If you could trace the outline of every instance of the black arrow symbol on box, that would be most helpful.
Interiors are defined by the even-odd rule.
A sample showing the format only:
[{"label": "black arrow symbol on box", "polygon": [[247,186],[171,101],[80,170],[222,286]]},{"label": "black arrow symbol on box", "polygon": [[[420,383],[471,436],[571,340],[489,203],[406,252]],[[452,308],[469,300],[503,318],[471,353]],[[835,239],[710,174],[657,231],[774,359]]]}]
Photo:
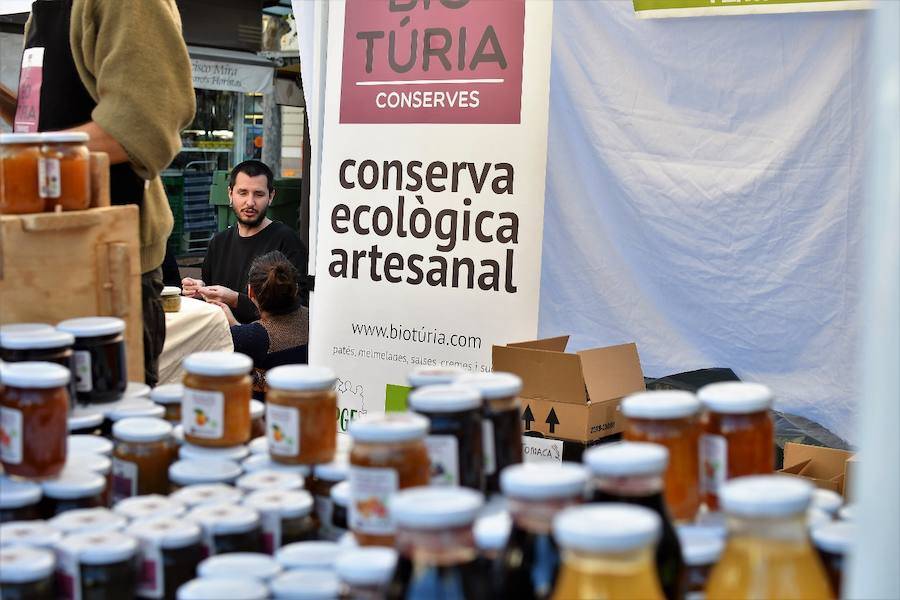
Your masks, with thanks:
[{"label": "black arrow symbol on box", "polygon": [[527,405],[525,410],[522,416],[522,420],[525,421],[525,430],[530,432],[531,428],[531,423],[535,420],[532,412],[529,405]]},{"label": "black arrow symbol on box", "polygon": [[555,426],[559,424],[559,421],[555,412],[554,408],[551,408],[550,413],[545,421],[549,426],[549,432],[554,434],[555,430]]}]

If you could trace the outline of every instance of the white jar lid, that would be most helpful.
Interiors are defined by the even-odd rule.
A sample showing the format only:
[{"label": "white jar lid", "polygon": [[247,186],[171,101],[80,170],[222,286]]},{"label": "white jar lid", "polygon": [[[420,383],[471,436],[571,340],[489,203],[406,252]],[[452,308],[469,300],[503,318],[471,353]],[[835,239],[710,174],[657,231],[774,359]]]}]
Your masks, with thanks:
[{"label": "white jar lid", "polygon": [[483,399],[492,399],[514,397],[520,393],[522,388],[522,379],[512,373],[494,372],[492,373],[468,373],[461,376],[454,381],[454,384],[472,387],[480,391]]},{"label": "white jar lid", "polygon": [[282,570],[281,566],[274,558],[267,554],[250,552],[232,552],[208,557],[198,564],[197,575],[202,578],[228,578],[233,577],[237,574],[264,582],[268,581],[280,574]]},{"label": "white jar lid", "polygon": [[253,579],[242,578],[237,573],[234,578],[208,579],[204,578],[191,580],[178,588],[177,593],[177,600],[221,600],[225,598],[232,600],[266,600],[269,596],[268,589],[265,584]]},{"label": "white jar lid", "polygon": [[131,520],[162,516],[177,517],[183,515],[187,510],[184,504],[159,494],[149,494],[126,498],[116,503],[112,510],[117,513]]},{"label": "white jar lid", "polygon": [[661,528],[661,520],[655,512],[643,507],[618,503],[603,503],[582,505],[565,509],[553,519],[553,534],[556,541],[560,546],[591,552],[625,552],[654,545],[660,536]]},{"label": "white jar lid", "polygon": [[26,480],[12,479],[4,475],[0,475],[0,508],[5,509],[14,509],[37,504],[40,500],[42,496],[42,490],[40,485]]},{"label": "white jar lid", "polygon": [[245,492],[261,490],[297,490],[303,487],[304,480],[302,476],[298,474],[270,469],[263,469],[241,476],[236,482],[236,486]]},{"label": "white jar lid", "polygon": [[854,521],[856,518],[856,504],[846,504],[838,510],[838,518],[845,521]]},{"label": "white jar lid", "polygon": [[816,547],[821,550],[832,554],[843,555],[848,551],[851,542],[855,533],[855,527],[854,523],[846,521],[834,521],[812,528],[811,532],[811,536]]},{"label": "white jar lid", "polygon": [[50,132],[40,134],[44,143],[83,143],[89,141],[90,138],[88,133],[84,132]]},{"label": "white jar lid", "polygon": [[271,460],[270,454],[252,454],[241,462],[241,466],[246,473],[253,473],[262,470],[271,470],[289,473],[294,473],[304,477],[308,476],[311,470],[308,465],[292,465],[279,463]]},{"label": "white jar lid", "polygon": [[272,592],[274,600],[332,600],[339,597],[340,591],[340,584],[337,576],[334,571],[323,569],[295,571],[284,573],[270,582]]},{"label": "white jar lid", "polygon": [[177,382],[173,384],[166,384],[158,386],[152,389],[150,393],[150,400],[159,404],[181,404],[184,391],[184,385]]},{"label": "white jar lid", "polygon": [[269,388],[278,390],[297,391],[326,391],[332,389],[337,379],[334,371],[326,367],[303,365],[285,365],[272,368],[266,374],[266,382]]},{"label": "white jar lid", "polygon": [[180,295],[182,291],[180,287],[174,286],[164,286],[161,292],[160,296],[176,296]]},{"label": "white jar lid", "polygon": [[812,502],[812,506],[821,509],[833,517],[838,511],[844,503],[843,497],[839,494],[831,490],[817,488],[813,491]]},{"label": "white jar lid", "polygon": [[240,465],[233,461],[214,459],[182,459],[171,464],[168,471],[170,480],[177,485],[184,486],[201,483],[232,483],[241,475],[242,471]]},{"label": "white jar lid", "polygon": [[127,523],[126,518],[106,508],[99,507],[95,508],[76,509],[64,512],[52,518],[49,522],[51,526],[61,531],[65,534],[90,533],[116,531],[124,528]]},{"label": "white jar lid", "polygon": [[256,510],[247,506],[228,504],[211,504],[209,505],[202,505],[194,508],[187,514],[187,518],[197,523],[214,535],[225,535],[249,532],[260,524],[260,515]]},{"label": "white jar lid", "polygon": [[106,412],[106,418],[111,421],[116,422],[127,418],[144,417],[158,419],[162,419],[165,413],[165,409],[160,405],[146,399],[137,399],[127,398],[115,405]]},{"label": "white jar lid", "polygon": [[131,399],[149,399],[151,392],[150,386],[142,382],[128,381],[123,396],[123,397]]},{"label": "white jar lid", "polygon": [[67,439],[67,447],[69,453],[84,454],[100,454],[110,456],[113,450],[113,442],[108,439],[98,435],[86,434],[76,434],[74,435],[69,435]]},{"label": "white jar lid", "polygon": [[253,367],[253,362],[250,357],[240,353],[232,352],[199,352],[188,355],[184,360],[182,366],[188,373],[209,376],[228,376],[243,375],[249,373]]},{"label": "white jar lid", "polygon": [[243,445],[239,445],[226,447],[207,447],[199,446],[188,443],[184,443],[179,450],[179,457],[183,459],[209,459],[228,460],[236,462],[240,461],[249,455],[249,451],[247,447]]},{"label": "white jar lid", "polygon": [[169,422],[160,418],[138,417],[133,417],[129,418],[124,418],[114,423],[112,430],[114,438],[126,442],[155,442],[164,440],[171,437],[173,427]]},{"label": "white jar lid", "polygon": [[583,461],[594,476],[603,477],[637,476],[661,474],[666,470],[668,463],[668,449],[662,445],[646,442],[637,442],[625,441],[608,444],[604,444],[588,449],[583,455]]},{"label": "white jar lid", "polygon": [[63,469],[56,477],[42,480],[41,485],[44,496],[55,499],[74,499],[85,498],[99,495],[106,486],[106,479],[97,473],[84,468],[73,467]]},{"label": "white jar lid", "polygon": [[252,440],[247,444],[247,448],[250,454],[268,454],[268,442],[266,436],[260,436]]},{"label": "white jar lid", "polygon": [[349,506],[351,491],[350,482],[345,480],[338,483],[333,486],[330,491],[330,497],[333,503],[338,506],[345,507]]},{"label": "white jar lid", "polygon": [[65,320],[57,324],[57,329],[67,332],[73,335],[77,338],[83,338],[100,337],[117,334],[124,332],[126,325],[124,320],[113,317],[86,317]]},{"label": "white jar lid", "polygon": [[0,133],[0,144],[37,144],[43,141],[43,134],[39,133]]},{"label": "white jar lid", "polygon": [[266,410],[265,404],[260,401],[255,399],[251,399],[250,404],[250,412],[251,420],[255,420],[264,418]]},{"label": "white jar lid", "polygon": [[582,497],[586,490],[589,477],[588,470],[582,465],[572,462],[564,462],[560,464],[546,463],[538,463],[516,464],[503,469],[500,475],[500,485],[503,495],[507,497],[528,500],[537,500],[557,498]]},{"label": "white jar lid", "polygon": [[22,546],[13,546],[0,549],[0,583],[7,584],[21,584],[33,582],[48,578],[53,574],[55,566],[55,557],[52,551],[42,548],[34,548]]},{"label": "white jar lid", "polygon": [[352,586],[382,586],[391,582],[398,559],[397,553],[393,548],[381,547],[365,547],[343,553],[337,560],[335,564],[335,572],[341,581]]},{"label": "white jar lid", "polygon": [[466,373],[463,369],[456,367],[417,367],[408,374],[408,382],[411,387],[416,388],[431,385],[437,385],[452,384],[457,378]]},{"label": "white jar lid", "polygon": [[721,382],[704,386],[697,393],[699,399],[706,408],[713,412],[727,414],[747,414],[767,410],[772,406],[773,398],[772,391],[766,386],[758,383],[738,382]]},{"label": "white jar lid", "polygon": [[719,493],[719,500],[724,512],[730,515],[749,517],[784,517],[804,513],[810,504],[813,486],[802,479],[784,475],[759,475],[742,477],[725,482]]},{"label": "white jar lid", "polygon": [[478,548],[483,551],[497,551],[502,550],[506,546],[511,530],[512,524],[512,520],[508,512],[502,511],[490,515],[481,517],[476,520],[473,530],[475,541]]},{"label": "white jar lid", "polygon": [[[76,407],[69,415],[67,421],[67,427],[69,431],[74,431],[91,429],[101,426],[105,418],[103,412],[95,409],[91,409],[83,407]],[[97,436],[88,436],[91,437],[99,437]],[[112,451],[110,446],[110,453]]]},{"label": "white jar lid", "polygon": [[51,362],[27,361],[29,362],[7,363],[4,368],[2,375],[2,384],[11,387],[26,389],[49,389],[67,386],[71,378],[71,372],[63,366]]},{"label": "white jar lid", "polygon": [[447,413],[476,410],[480,409],[482,404],[481,395],[477,389],[460,385],[429,385],[413,391],[408,398],[408,404],[410,408],[418,412],[431,413]]},{"label": "white jar lid", "polygon": [[311,514],[314,506],[314,501],[310,493],[304,490],[279,490],[260,490],[252,492],[244,498],[244,504],[257,510],[261,513],[277,513],[281,518],[288,519],[300,518]]},{"label": "white jar lid", "polygon": [[276,551],[275,557],[285,570],[304,569],[332,569],[337,557],[343,552],[337,543],[329,541],[303,541],[285,545]]},{"label": "white jar lid", "polygon": [[183,425],[179,423],[179,424],[175,425],[173,429],[173,436],[178,443],[181,444],[185,441],[184,440]]},{"label": "white jar lid", "polygon": [[622,412],[626,417],[641,419],[676,419],[689,417],[699,413],[701,405],[695,394],[686,391],[670,390],[648,391],[630,395],[625,398],[620,406]]},{"label": "white jar lid", "polygon": [[360,547],[351,531],[348,531],[341,535],[337,542],[338,546],[344,551],[348,549],[352,549]]},{"label": "white jar lid", "polygon": [[409,529],[441,529],[449,527],[460,527],[473,524],[484,502],[482,494],[466,488],[420,486],[399,491],[389,499],[390,512],[397,527]]},{"label": "white jar lid", "polygon": [[11,521],[0,525],[0,546],[16,546],[21,545],[26,546],[51,548],[62,539],[62,532],[42,520],[31,520],[29,521]]},{"label": "white jar lid", "polygon": [[101,454],[72,452],[68,452],[64,469],[88,470],[103,476],[110,475],[112,464],[111,458]]},{"label": "white jar lid", "polygon": [[68,333],[51,329],[39,329],[17,333],[11,332],[10,333],[4,332],[0,333],[0,347],[11,350],[21,350],[44,349],[62,348],[74,345],[74,336]]},{"label": "white jar lid", "polygon": [[424,438],[429,428],[429,419],[413,413],[387,413],[377,415],[365,416],[351,422],[349,432],[355,442],[371,443],[411,441]]},{"label": "white jar lid", "polygon": [[678,525],[676,529],[681,548],[683,559],[686,565],[693,567],[700,567],[716,564],[724,548],[725,540],[724,533],[721,529],[696,525]]},{"label": "white jar lid", "polygon": [[350,466],[348,459],[337,459],[327,463],[319,464],[314,466],[313,473],[316,478],[323,481],[334,482],[338,482],[346,480],[349,475]]},{"label": "white jar lid", "polygon": [[169,516],[156,516],[147,518],[143,518],[134,522],[126,529],[126,533],[144,541],[165,549],[180,548],[199,543],[201,538],[201,528],[195,523],[186,519]]},{"label": "white jar lid", "polygon": [[78,533],[64,538],[58,545],[58,549],[65,553],[76,557],[81,564],[94,565],[105,565],[125,561],[133,558],[137,551],[137,541],[130,536],[114,531],[94,531]]},{"label": "white jar lid", "polygon": [[190,508],[202,505],[224,503],[238,503],[243,495],[242,492],[233,486],[219,483],[213,483],[211,484],[197,484],[184,487],[172,493],[169,498],[185,505]]},{"label": "white jar lid", "polygon": [[823,510],[812,506],[807,509],[806,520],[807,528],[811,531],[813,528],[818,527],[827,523],[833,522],[832,516]]}]

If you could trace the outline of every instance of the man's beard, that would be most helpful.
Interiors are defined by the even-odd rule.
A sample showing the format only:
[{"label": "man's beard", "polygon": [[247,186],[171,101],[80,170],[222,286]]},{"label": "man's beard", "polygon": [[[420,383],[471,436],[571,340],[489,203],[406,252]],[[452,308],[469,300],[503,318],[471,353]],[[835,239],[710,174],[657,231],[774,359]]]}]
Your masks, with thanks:
[{"label": "man's beard", "polygon": [[243,226],[252,228],[258,226],[266,217],[268,207],[264,207],[256,213],[255,217],[249,219],[244,216],[241,211],[231,206],[238,222]]}]

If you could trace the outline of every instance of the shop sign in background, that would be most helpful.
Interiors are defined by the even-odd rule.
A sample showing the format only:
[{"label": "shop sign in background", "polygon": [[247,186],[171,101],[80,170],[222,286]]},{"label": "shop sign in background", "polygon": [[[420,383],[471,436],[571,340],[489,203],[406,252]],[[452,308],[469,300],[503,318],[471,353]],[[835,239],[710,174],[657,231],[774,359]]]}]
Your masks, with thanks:
[{"label": "shop sign in background", "polygon": [[192,74],[194,88],[202,89],[248,93],[270,93],[273,85],[273,69],[269,67],[242,64],[224,61],[214,61],[199,59],[192,59]]}]

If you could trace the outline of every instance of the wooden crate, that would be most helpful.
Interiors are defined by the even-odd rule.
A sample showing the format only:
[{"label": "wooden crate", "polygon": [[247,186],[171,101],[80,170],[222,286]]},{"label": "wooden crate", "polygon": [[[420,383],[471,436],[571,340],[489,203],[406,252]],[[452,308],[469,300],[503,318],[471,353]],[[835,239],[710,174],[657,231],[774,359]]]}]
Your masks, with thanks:
[{"label": "wooden crate", "polygon": [[109,206],[108,162],[105,155],[92,156],[93,207],[83,211],[0,216],[0,324],[23,322],[42,322],[54,324],[66,318],[90,316],[115,316],[125,320],[129,380],[142,382],[144,378],[142,308],[141,302],[138,206]]}]

